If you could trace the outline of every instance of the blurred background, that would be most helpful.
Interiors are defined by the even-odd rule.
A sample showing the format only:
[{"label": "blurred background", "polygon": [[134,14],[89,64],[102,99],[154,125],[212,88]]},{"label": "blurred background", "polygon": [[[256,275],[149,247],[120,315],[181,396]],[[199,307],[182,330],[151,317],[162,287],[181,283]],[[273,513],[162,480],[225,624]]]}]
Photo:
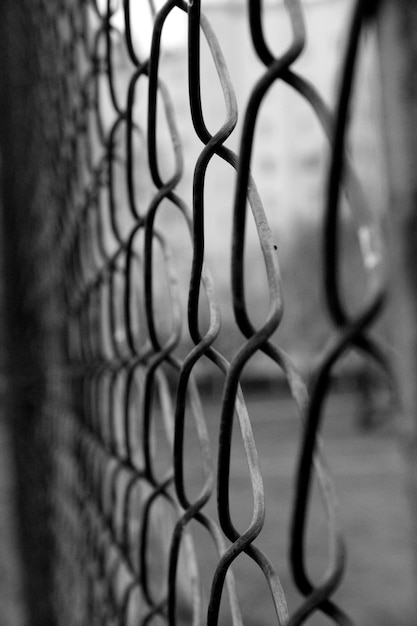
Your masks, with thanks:
[{"label": "blurred background", "polygon": [[[321,228],[329,151],[328,142],[311,106],[290,87],[280,82],[271,87],[263,103],[257,124],[254,151],[251,167],[277,247],[282,274],[285,314],[278,331],[280,344],[303,369],[328,336],[330,327],[324,311],[321,278]],[[357,172],[372,210],[382,218],[386,210],[387,194],[379,100],[377,95],[380,82],[376,38],[370,32],[362,45],[360,67],[352,117],[350,147]],[[230,166],[219,159],[213,159],[208,170],[205,185],[205,251],[221,306],[222,329],[215,345],[229,357],[239,345],[239,335],[234,322],[230,296],[231,228],[235,176]],[[330,107],[334,107],[347,26],[352,5],[351,0],[309,0],[305,5],[307,36],[306,50],[293,68],[313,84]],[[238,125],[225,144],[238,153],[244,112],[252,87],[264,70],[253,49],[248,31],[247,8],[243,2],[209,0],[203,8],[220,43],[236,94],[239,110]],[[171,95],[185,155],[184,175],[178,187],[179,193],[191,207],[193,170],[202,146],[193,128],[188,102],[186,30],[188,18],[179,10],[168,17],[162,40],[166,52],[162,55],[160,73]],[[351,311],[357,310],[363,302],[366,285],[356,233],[349,211],[345,211],[342,241],[342,274]],[[264,265],[253,220],[249,217],[245,260],[248,268],[246,285],[249,308],[257,324],[264,320],[268,306]],[[208,128],[214,133],[223,123],[225,111],[223,98],[213,61],[203,36],[201,63],[203,111]],[[277,55],[286,48],[291,36],[290,25],[282,3],[266,2],[264,22],[269,44]],[[191,243],[175,213],[166,210],[158,223],[163,232],[176,233],[176,261],[187,293]],[[168,145],[166,124],[160,114],[160,146]],[[151,195],[151,186],[143,176],[143,202]],[[172,157],[166,149],[166,172],[172,168]],[[262,369],[264,364],[255,358],[249,367]],[[146,173],[146,158],[140,163]]]}]

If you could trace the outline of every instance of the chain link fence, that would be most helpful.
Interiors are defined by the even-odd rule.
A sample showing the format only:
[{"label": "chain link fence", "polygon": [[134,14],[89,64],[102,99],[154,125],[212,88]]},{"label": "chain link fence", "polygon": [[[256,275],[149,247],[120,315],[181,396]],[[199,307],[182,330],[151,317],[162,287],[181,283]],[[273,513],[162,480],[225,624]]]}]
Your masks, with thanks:
[{"label": "chain link fence", "polygon": [[[350,625],[349,607],[340,607],[333,598],[345,571],[345,545],[340,528],[336,495],[320,436],[325,404],[335,369],[348,352],[359,351],[391,378],[384,352],[370,335],[385,302],[384,256],[380,226],[369,207],[345,145],[361,34],[370,17],[374,2],[355,2],[350,20],[335,113],[296,68],[306,43],[305,10],[300,0],[285,1],[280,14],[290,33],[288,45],[276,54],[265,32],[262,1],[248,2],[247,19],[252,49],[263,68],[240,115],[242,127],[236,151],[228,146],[239,117],[234,89],[217,36],[198,1],[171,0],[158,7],[152,2],[75,0],[3,3],[1,127],[8,334],[9,394],[19,490],[19,526],[28,574],[26,589],[33,624],[179,624],[243,624],[234,565],[249,558],[266,583],[277,624],[294,626],[321,612],[334,624]],[[271,87],[283,83],[310,107],[331,147],[325,207],[321,219],[325,305],[334,329],[320,352],[308,384],[276,338],[284,312],[279,250],[269,226],[268,208],[258,191],[251,169],[260,111]],[[294,585],[305,599],[290,613],[279,574],[282,567],[259,548],[266,510],[262,471],[253,429],[253,419],[241,382],[248,365],[261,352],[271,362],[277,381],[285,377],[302,424],[289,533],[289,561]],[[205,251],[205,230],[212,213],[204,189],[212,163],[222,161],[235,188],[229,211],[233,215],[229,290],[240,343],[230,356],[219,348],[220,308]],[[171,32],[186,35],[189,96],[185,100],[201,148],[193,165],[192,194],[182,193],[181,183],[188,154],[177,121],[176,101],[163,77],[161,43],[174,17]],[[340,237],[342,204],[351,214],[356,227],[367,284],[365,301],[354,314],[340,281]],[[318,483],[327,522],[328,562],[321,580],[311,577],[305,549],[313,481]],[[264,320],[255,322],[247,301],[246,284],[251,268],[246,259],[247,223],[256,228],[264,269],[266,312]],[[244,452],[252,495],[250,522],[243,531],[231,501],[231,450],[237,437]],[[210,362],[222,381],[222,399],[212,442],[198,373],[202,363]],[[202,87],[202,47],[212,60],[223,118],[217,127],[208,122]],[[217,556],[214,571],[207,580],[196,536],[203,536]],[[183,248],[192,251],[184,274],[177,252]],[[183,275],[187,275],[187,304],[183,303]]]}]

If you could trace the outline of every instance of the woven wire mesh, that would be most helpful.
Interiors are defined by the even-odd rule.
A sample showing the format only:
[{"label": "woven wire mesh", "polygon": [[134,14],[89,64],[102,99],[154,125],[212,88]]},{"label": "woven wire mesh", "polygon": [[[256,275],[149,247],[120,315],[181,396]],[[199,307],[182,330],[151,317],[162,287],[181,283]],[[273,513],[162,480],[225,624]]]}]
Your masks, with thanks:
[{"label": "woven wire mesh", "polygon": [[[14,8],[14,33],[20,23],[31,33],[30,106],[25,128],[35,121],[26,170],[31,174],[30,202],[21,201],[12,227],[19,277],[18,290],[28,316],[37,321],[33,351],[38,355],[38,375],[31,389],[37,389],[36,439],[49,467],[46,494],[53,613],[58,624],[218,624],[223,608],[229,624],[243,624],[233,566],[241,559],[250,559],[265,579],[278,624],[301,624],[315,612],[324,612],[336,625],[353,623],[332,598],[345,572],[345,550],[334,487],[325,460],[319,432],[334,369],[347,352],[357,349],[388,371],[384,355],[369,335],[384,301],[383,253],[379,225],[371,213],[345,149],[348,120],[360,35],[372,3],[357,2],[352,14],[335,113],[326,104],[315,87],[293,69],[306,44],[304,7],[300,0],[285,1],[282,16],[291,27],[291,42],[277,57],[265,37],[262,1],[250,0],[247,15],[253,49],[264,67],[241,114],[243,123],[238,151],[226,147],[238,119],[236,99],[220,44],[198,1],[171,0],[158,8],[149,0],[140,18],[134,1],[114,2],[37,0],[24,10]],[[323,271],[327,308],[335,330],[323,348],[309,386],[275,338],[284,313],[279,255],[251,169],[258,114],[272,84],[284,83],[310,106],[331,146],[326,205],[323,215]],[[290,533],[290,562],[294,583],[305,599],[290,616],[278,572],[282,569],[257,544],[266,517],[262,469],[241,379],[248,362],[260,351],[275,365],[277,379],[285,376],[303,427],[299,448]],[[207,173],[215,159],[225,162],[235,183],[231,255],[231,291],[235,322],[243,339],[230,359],[214,346],[221,329],[219,306],[205,253],[205,222],[211,218],[204,191]],[[180,194],[185,159],[175,103],[161,73],[161,41],[172,12],[187,15],[188,105],[194,130],[203,147],[193,167],[192,197]],[[340,284],[340,194],[346,194],[359,236],[368,287],[361,311],[352,315]],[[269,309],[262,324],[253,322],[246,303],[245,235],[249,218],[255,225],[264,263]],[[327,520],[329,554],[325,577],[315,581],[309,574],[305,546],[313,476],[320,487]],[[243,532],[231,506],[231,447],[239,430],[253,496],[251,522]],[[202,360],[210,360],[223,380],[221,411],[217,414],[218,444],[214,454],[196,372]],[[224,121],[219,127],[209,131],[201,89],[201,39],[208,46],[223,99]],[[177,260],[174,221],[182,221],[192,250],[188,289],[188,316],[184,316]],[[206,534],[217,556],[215,572],[208,582],[200,577],[202,558],[195,544],[195,528]],[[189,488],[186,469],[189,457],[198,458],[201,479],[198,494]],[[139,19],[152,25],[152,31],[143,27],[143,44],[137,34]],[[192,451],[185,435],[191,429],[195,435]],[[17,197],[22,173],[11,194]],[[217,512],[207,505],[217,498]],[[209,312],[202,324],[201,307]]]}]

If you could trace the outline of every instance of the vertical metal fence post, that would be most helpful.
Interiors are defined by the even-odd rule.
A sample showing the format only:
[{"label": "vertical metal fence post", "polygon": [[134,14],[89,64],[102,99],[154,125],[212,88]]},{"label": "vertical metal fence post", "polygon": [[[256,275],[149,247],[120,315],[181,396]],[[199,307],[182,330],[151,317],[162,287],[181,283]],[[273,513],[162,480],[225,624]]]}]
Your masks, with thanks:
[{"label": "vertical metal fence post", "polygon": [[417,175],[417,6],[414,0],[383,0],[379,13],[379,27],[380,61],[382,85],[383,127],[385,134],[389,192],[388,237],[391,255],[391,280],[393,333],[397,376],[403,414],[404,436],[413,517],[417,531]]}]

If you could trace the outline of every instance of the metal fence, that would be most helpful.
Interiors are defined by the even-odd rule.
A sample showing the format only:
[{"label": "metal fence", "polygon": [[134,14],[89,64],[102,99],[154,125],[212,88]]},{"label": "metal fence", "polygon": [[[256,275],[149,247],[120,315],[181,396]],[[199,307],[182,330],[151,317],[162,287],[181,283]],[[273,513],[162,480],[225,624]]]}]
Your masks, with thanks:
[{"label": "metal fence", "polygon": [[[383,250],[379,224],[371,214],[345,147],[360,38],[375,2],[357,1],[352,11],[335,113],[326,105],[316,88],[293,68],[306,43],[303,2],[287,0],[282,15],[291,29],[291,43],[276,57],[265,34],[262,1],[249,0],[248,23],[253,49],[264,68],[241,115],[243,123],[238,151],[232,151],[226,144],[238,121],[236,99],[221,47],[199,1],[170,0],[157,9],[151,0],[139,15],[136,2],[61,1],[34,0],[2,6],[3,76],[1,124],[5,247],[9,335],[10,398],[20,491],[20,528],[28,566],[27,588],[33,624],[194,624],[243,623],[233,569],[240,558],[250,559],[266,581],[278,624],[300,624],[319,611],[336,624],[353,623],[333,598],[345,570],[345,547],[339,524],[336,498],[319,435],[334,368],[349,351],[358,350],[388,372],[384,354],[369,335],[384,302]],[[322,217],[323,271],[327,310],[334,327],[308,386],[274,337],[284,315],[278,250],[268,223],[268,206],[264,206],[250,171],[259,112],[271,86],[283,82],[310,106],[330,144],[330,159],[325,210]],[[279,380],[284,374],[302,423],[289,538],[290,567],[295,585],[305,599],[290,616],[278,573],[282,568],[258,547],[265,516],[264,488],[251,417],[240,382],[244,370],[259,351],[273,362]],[[230,285],[235,321],[243,339],[230,360],[215,347],[221,324],[215,288],[205,256],[205,222],[211,218],[203,189],[212,161],[223,160],[235,180]],[[176,105],[160,74],[161,38],[172,13],[188,13],[188,104],[195,134],[203,145],[194,165],[192,199],[180,195],[185,156],[176,120]],[[353,315],[340,284],[341,194],[345,195],[357,229],[368,287],[361,311]],[[246,303],[245,235],[249,218],[255,222],[264,263],[269,309],[262,324],[254,323]],[[323,579],[310,577],[305,549],[312,484],[317,479],[327,518],[329,562]],[[230,463],[232,442],[240,430],[252,493],[252,520],[243,532],[231,506]],[[222,378],[222,404],[217,420],[218,442],[212,447],[196,370],[202,360],[209,360]],[[223,100],[224,122],[209,131],[201,88],[201,39],[211,54]],[[183,311],[173,246],[162,220],[183,222],[192,250],[189,273],[187,316]],[[201,578],[202,557],[195,545],[195,528],[206,535],[217,555],[215,571],[208,581]],[[138,22],[154,24],[149,52],[137,38]],[[198,459],[199,490],[190,489],[186,468],[190,458]],[[187,438],[191,429],[194,439],[192,447]],[[217,511],[208,505],[217,499]]]}]

